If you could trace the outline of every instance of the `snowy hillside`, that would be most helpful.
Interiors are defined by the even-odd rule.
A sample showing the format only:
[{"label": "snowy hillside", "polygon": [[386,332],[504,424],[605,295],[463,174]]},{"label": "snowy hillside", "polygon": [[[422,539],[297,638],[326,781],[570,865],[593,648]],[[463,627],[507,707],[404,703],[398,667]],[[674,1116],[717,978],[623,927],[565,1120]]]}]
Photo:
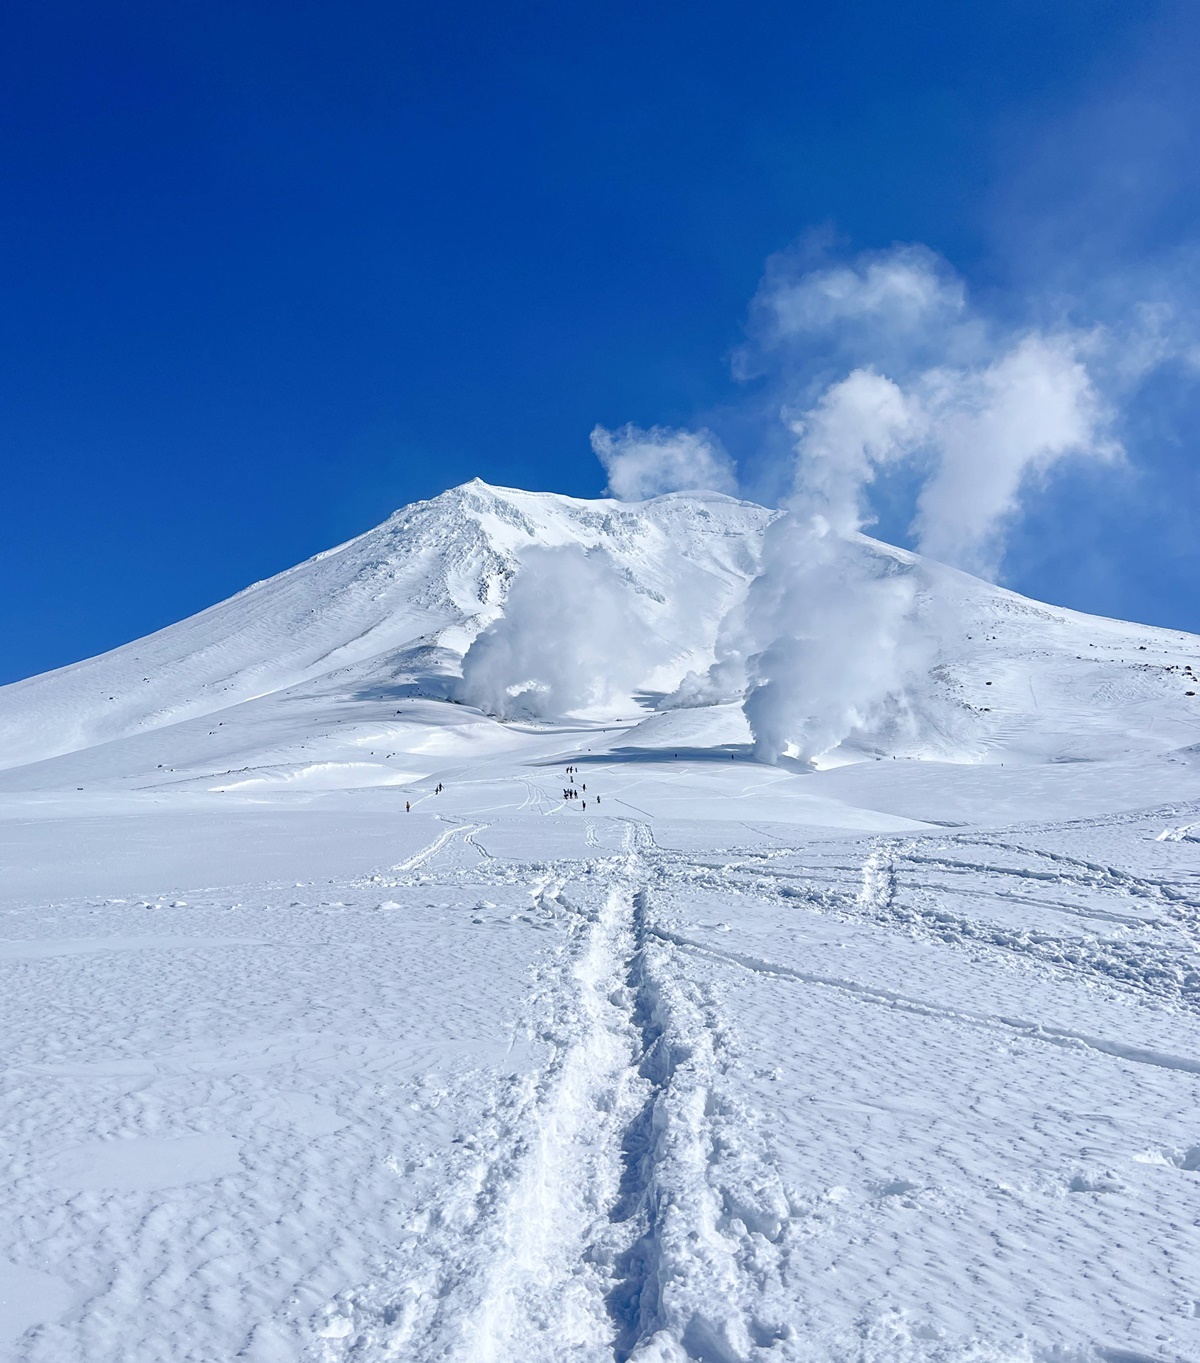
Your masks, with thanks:
[{"label": "snowy hillside", "polygon": [[401,511],[377,529],[164,631],[96,658],[0,690],[0,1353],[0,1363],[1191,1363],[1200,1358],[1200,710],[1196,638],[1048,607],[860,536],[831,546],[763,508],[714,494],[678,494],[626,505],[470,485]]},{"label": "snowy hillside", "polygon": [[[575,600],[566,586],[561,628],[548,617],[561,563],[533,591],[529,632],[547,635],[531,668],[549,656],[558,670],[620,675],[617,697],[570,713],[639,727],[629,740],[704,747],[749,742],[736,690],[702,716],[654,712],[689,703],[679,684],[711,665],[724,620],[737,609],[759,569],[764,531],[776,513],[717,494],[674,494],[636,505],[494,489],[477,481],[401,511],[374,530],[146,639],[0,691],[0,788],[95,788],[96,783],[229,785],[259,778],[326,787],[401,783],[429,770],[428,756],[470,730],[474,742],[510,745],[518,735],[497,730],[455,683],[470,643],[499,616],[531,550],[578,548],[602,557],[622,599],[611,603],[607,633],[598,615],[599,588],[585,580]],[[1176,633],[1090,617],[1043,605],[860,536],[863,553],[916,584],[914,620],[934,644],[905,696],[906,719],[870,714],[823,765],[881,755],[969,762],[1086,760],[1167,752],[1200,742],[1196,639]]]},{"label": "snowy hillside", "polygon": [[[720,615],[754,570],[754,551],[770,512],[715,494],[665,497],[640,507],[494,489],[477,481],[401,511],[373,531],[247,590],[181,623],[100,657],[0,689],[0,762],[8,767],[205,717],[307,683],[322,691],[341,686],[347,696],[409,676],[436,682],[503,602],[523,550],[536,546],[602,546],[636,593],[655,626],[671,639],[681,672],[708,653]],[[678,608],[682,598],[692,606],[681,619]]]}]

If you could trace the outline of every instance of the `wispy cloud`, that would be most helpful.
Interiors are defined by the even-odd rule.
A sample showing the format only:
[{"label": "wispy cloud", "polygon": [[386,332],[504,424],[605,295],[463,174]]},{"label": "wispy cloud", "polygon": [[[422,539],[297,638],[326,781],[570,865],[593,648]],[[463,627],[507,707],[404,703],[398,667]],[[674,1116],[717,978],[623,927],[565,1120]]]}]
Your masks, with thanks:
[{"label": "wispy cloud", "polygon": [[709,490],[733,494],[738,483],[733,462],[716,437],[706,430],[690,431],[656,426],[644,429],[628,424],[614,432],[597,425],[591,433],[591,446],[608,474],[608,489],[613,496],[625,501],[642,500],[672,491]]}]

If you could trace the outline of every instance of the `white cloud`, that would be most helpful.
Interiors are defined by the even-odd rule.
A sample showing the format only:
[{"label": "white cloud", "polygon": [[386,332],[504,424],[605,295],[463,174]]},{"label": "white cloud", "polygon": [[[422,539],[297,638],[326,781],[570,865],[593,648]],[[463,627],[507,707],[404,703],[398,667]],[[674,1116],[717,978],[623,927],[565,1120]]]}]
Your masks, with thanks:
[{"label": "white cloud", "polygon": [[732,461],[715,437],[706,431],[693,432],[655,426],[647,430],[627,425],[614,432],[597,425],[591,435],[592,448],[608,474],[608,488],[612,495],[624,501],[638,501],[672,491],[709,490],[735,495],[737,484]]},{"label": "white cloud", "polygon": [[790,279],[790,262],[786,256],[769,269],[756,301],[756,307],[772,319],[775,337],[828,333],[836,328],[866,324],[876,330],[884,327],[907,333],[952,321],[965,307],[965,288],[941,257],[921,245],[904,245],[885,251],[863,254],[851,262],[809,271]]},{"label": "white cloud", "polygon": [[864,318],[883,320],[897,327],[927,326],[933,317],[959,314],[965,302],[963,283],[949,271],[944,260],[925,247],[911,245],[860,257],[851,263],[809,272],[790,285],[773,290],[772,301],[781,334],[824,330],[842,322]]},{"label": "white cloud", "polygon": [[[1099,329],[1006,330],[969,307],[965,287],[944,261],[923,247],[902,247],[794,276],[789,260],[774,263],[755,301],[756,339],[776,359],[780,414],[797,437],[790,513],[772,527],[750,596],[723,628],[718,660],[706,679],[692,678],[675,703],[740,690],[759,756],[771,761],[786,753],[813,759],[866,728],[878,733],[883,717],[917,713],[913,696],[930,692],[918,679],[937,652],[916,614],[912,576],[865,550],[855,534],[871,521],[870,493],[880,469],[907,468],[917,489],[913,528],[922,551],[941,561],[990,575],[1000,568],[1006,532],[1040,476],[1065,457],[1108,458],[1119,450],[1097,374],[1114,383],[1113,336]],[[1158,315],[1141,323],[1146,353],[1156,360],[1164,328]]]},{"label": "white cloud", "polygon": [[[970,308],[963,284],[937,256],[923,248],[901,247],[788,280],[777,271],[760,292],[791,325],[781,398],[784,418],[798,435],[794,506],[826,516],[844,534],[870,522],[869,491],[880,467],[907,464],[919,486],[912,528],[923,553],[988,576],[1000,569],[1006,529],[1020,513],[1022,499],[1053,464],[1070,456],[1107,459],[1120,448],[1111,433],[1113,408],[1100,391],[1139,377],[1173,350],[1161,307],[1132,317],[1123,343],[1103,328],[1058,327],[1010,332]],[[808,379],[800,360],[815,348],[821,352]],[[826,368],[831,357],[850,372],[830,378]]]}]

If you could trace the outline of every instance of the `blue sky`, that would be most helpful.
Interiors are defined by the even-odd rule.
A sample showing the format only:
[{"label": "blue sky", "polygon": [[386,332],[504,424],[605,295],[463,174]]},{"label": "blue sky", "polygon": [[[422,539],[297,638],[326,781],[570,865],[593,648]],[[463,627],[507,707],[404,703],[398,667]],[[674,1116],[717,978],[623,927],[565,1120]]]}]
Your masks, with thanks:
[{"label": "blue sky", "polygon": [[[1200,12],[1185,5],[1078,0],[974,6],[954,3],[445,4],[46,3],[8,9],[0,43],[2,349],[0,682],[64,664],[163,626],[376,523],[396,507],[470,478],[592,497],[606,484],[588,441],[593,426],[708,426],[738,461],[750,495],[780,496],[785,465],[774,376],[733,377],[768,258],[818,239],[827,262],[920,242],[954,270],[990,328],[1105,327],[1119,342],[1148,300],[1171,300],[1174,349],[1111,399],[1122,459],[1064,461],[1040,479],[1011,527],[1001,577],[1020,591],[1085,609],[1200,630],[1196,392],[1186,355],[1194,297],[1200,96],[1194,91]],[[911,489],[881,486],[879,530],[907,543]]]}]

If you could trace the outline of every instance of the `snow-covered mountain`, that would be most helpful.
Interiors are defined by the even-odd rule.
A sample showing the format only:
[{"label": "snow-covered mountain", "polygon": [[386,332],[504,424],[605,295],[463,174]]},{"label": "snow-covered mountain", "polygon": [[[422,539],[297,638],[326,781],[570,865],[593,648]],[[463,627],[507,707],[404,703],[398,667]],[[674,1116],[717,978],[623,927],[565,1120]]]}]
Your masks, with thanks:
[{"label": "snow-covered mountain", "polygon": [[[1194,1267],[1200,1257],[1200,874],[1200,714],[1196,638],[1048,607],[866,538],[823,542],[818,528],[724,496],[684,493],[627,505],[471,485],[401,511],[377,529],[156,634],[92,660],[0,689],[0,1199],[0,1363],[122,1363],[230,1359],[343,1363],[1171,1363],[1200,1358]],[[773,685],[780,733],[810,706],[852,722],[816,762],[756,760],[747,710]]]},{"label": "snow-covered mountain", "polygon": [[[754,552],[771,512],[715,494],[670,495],[636,507],[492,488],[477,480],[401,510],[373,530],[156,634],[91,659],[0,689],[0,764],[9,767],[177,725],[301,686],[344,688],[347,694],[394,683],[399,674],[435,682],[501,608],[523,551],[534,546],[603,546],[665,634],[678,634],[680,666],[693,666],[710,645],[720,614],[754,572]],[[673,623],[681,596],[697,606],[680,628]]]},{"label": "snow-covered mountain", "polygon": [[[634,505],[494,488],[475,481],[399,511],[377,528],[162,631],[92,659],[0,689],[0,759],[6,788],[194,782],[207,788],[260,779],[323,786],[394,784],[428,772],[430,753],[478,743],[506,746],[520,737],[469,705],[452,704],[464,653],[481,630],[503,614],[509,590],[529,550],[570,546],[600,554],[625,591],[619,608],[629,625],[587,665],[602,668],[619,654],[628,669],[634,627],[655,646],[618,708],[624,743],[697,747],[744,744],[749,736],[735,696],[700,712],[662,708],[683,679],[711,665],[722,626],[759,570],[764,531],[779,513],[714,493],[678,493]],[[938,651],[910,688],[920,722],[905,731],[864,725],[831,761],[895,754],[969,761],[1081,760],[1170,751],[1200,742],[1200,703],[1195,694],[1200,641],[1185,634],[1088,616],[1044,605],[864,537],[861,547],[891,573],[913,576],[918,612]],[[581,599],[576,614],[587,631],[595,603]],[[551,643],[569,658],[580,643]]]}]

